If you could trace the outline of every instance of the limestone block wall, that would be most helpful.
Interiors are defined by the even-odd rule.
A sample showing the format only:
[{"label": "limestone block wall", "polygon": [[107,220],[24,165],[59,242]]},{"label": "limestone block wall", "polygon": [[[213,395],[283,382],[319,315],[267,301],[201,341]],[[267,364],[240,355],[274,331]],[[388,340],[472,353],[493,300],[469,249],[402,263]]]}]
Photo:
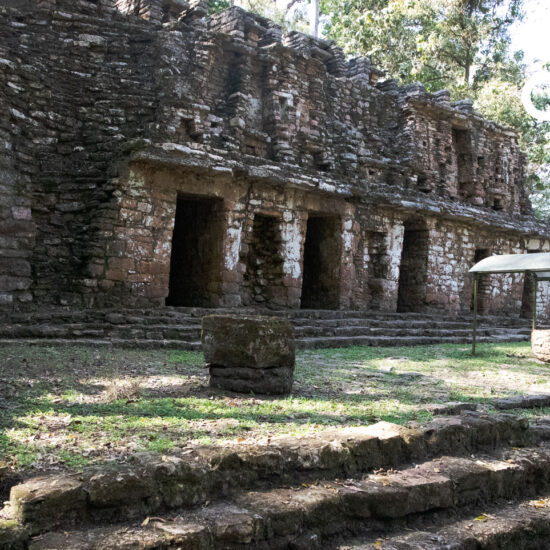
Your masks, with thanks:
[{"label": "limestone block wall", "polygon": [[[0,111],[0,195],[2,199],[0,203],[0,307],[12,307],[32,300],[32,295],[29,291],[32,283],[31,272],[31,258],[36,232],[31,210],[32,198],[29,176],[20,165],[26,160],[24,150],[19,149],[22,141],[20,137],[12,135],[11,131],[15,124],[20,125],[20,130],[24,132],[29,122],[22,113],[15,109]],[[13,72],[15,66],[9,62],[0,59],[0,80],[7,82],[15,80]]]},{"label": "limestone block wall", "polygon": [[[172,303],[176,305],[231,306],[252,305],[279,307],[299,307],[302,293],[304,254],[308,217],[324,216],[336,221],[331,237],[337,243],[338,255],[330,260],[337,302],[333,307],[352,307],[349,294],[353,285],[343,265],[353,237],[345,231],[350,225],[346,217],[349,208],[344,201],[315,195],[310,196],[297,190],[273,187],[220,175],[154,168],[145,164],[133,165],[120,179],[114,210],[119,212],[108,227],[105,220],[107,251],[105,256],[92,262],[90,268],[94,273],[97,284],[90,288],[88,306],[102,306],[107,303],[100,300],[107,295],[109,304],[140,305],[163,305],[169,293],[173,244],[177,234],[174,230],[179,201],[202,202],[218,202],[216,213],[207,220],[219,228],[218,239],[193,251],[192,260],[198,254],[211,255],[215,263],[209,274],[204,272],[201,278],[209,277],[208,295],[202,303]],[[269,235],[258,235],[258,220],[262,220],[260,230],[265,232],[268,226]],[[210,230],[199,224],[196,231],[201,235]],[[214,249],[219,245],[219,259]]]},{"label": "limestone block wall", "polygon": [[[269,302],[275,307],[300,307],[312,263],[321,262],[323,277],[316,305],[395,310],[399,303],[402,251],[411,217],[424,221],[429,238],[425,283],[414,308],[459,310],[467,300],[466,265],[478,250],[527,252],[529,238],[548,239],[550,229],[532,218],[524,184],[524,158],[512,133],[479,117],[468,104],[451,104],[445,92],[430,95],[419,85],[399,87],[363,58],[346,61],[337,45],[295,32],[285,36],[276,24],[235,7],[207,19],[203,1],[135,0],[32,0],[0,7],[0,271],[0,307],[15,309],[48,305],[102,307],[118,305],[160,305],[179,298],[169,290],[184,274],[177,254],[201,256],[188,287],[196,303],[225,307]],[[206,230],[204,241],[181,240],[172,248],[174,230],[178,223],[178,203],[182,212],[196,212]],[[516,277],[505,285],[486,284],[487,292],[503,292],[493,303],[508,310],[522,301],[522,283]],[[274,236],[272,246],[262,249],[262,234]],[[511,287],[514,299],[503,297]],[[266,258],[268,269],[258,268]]]},{"label": "limestone block wall", "polygon": [[[203,252],[214,254],[215,264],[208,279],[209,299],[200,303],[177,303],[173,305],[301,307],[306,237],[309,217],[326,216],[322,221],[336,219],[333,237],[341,243],[331,268],[338,269],[337,303],[330,307],[395,311],[399,306],[399,296],[406,284],[408,293],[418,287],[418,283],[403,280],[404,248],[407,230],[426,236],[425,272],[420,278],[424,286],[412,307],[405,307],[402,311],[432,311],[469,312],[472,304],[472,279],[467,270],[476,262],[476,253],[515,253],[550,250],[550,240],[519,237],[509,233],[477,228],[452,221],[397,212],[387,209],[354,205],[344,200],[287,188],[275,188],[244,179],[236,180],[225,174],[200,173],[156,167],[143,163],[134,165],[120,180],[116,195],[118,215],[107,238],[109,244],[105,259],[94,264],[96,286],[90,286],[88,305],[163,305],[170,292],[171,262],[178,199],[217,201],[219,216],[211,215],[210,222],[216,225],[218,238]],[[520,313],[524,297],[523,275],[494,275],[486,278],[480,303],[486,298],[483,313]],[[548,314],[548,287],[546,283],[539,286],[539,318]],[[257,219],[269,220],[271,235],[258,241]],[[261,266],[264,271],[258,274],[254,260],[259,258],[255,247],[267,244]],[[415,260],[420,256],[419,249],[414,248],[408,252]],[[276,265],[272,274],[265,267],[266,263]],[[212,246],[219,246],[219,257],[215,256]],[[416,264],[412,273],[415,278],[420,269]],[[262,289],[254,292],[254,284]],[[105,295],[108,301],[100,302]]]},{"label": "limestone block wall", "polygon": [[404,112],[407,116],[407,139],[414,141],[414,151],[411,164],[413,182],[418,190],[427,194],[435,194],[497,211],[505,211],[516,214],[531,213],[531,207],[524,187],[517,183],[524,180],[525,156],[520,150],[516,136],[512,132],[484,120],[473,112],[472,103],[467,101],[459,102],[454,105],[455,109],[451,113],[448,93],[440,92],[434,96],[435,101],[427,99],[426,92],[413,86],[404,89]]},{"label": "limestone block wall", "polygon": [[349,304],[353,309],[368,309],[394,311],[396,307],[403,240],[403,227],[402,220],[394,213],[382,210],[378,211],[372,208],[357,208],[354,225],[353,261],[348,261],[348,265],[353,268],[350,285],[351,289]]},{"label": "limestone block wall", "polygon": [[[527,251],[540,252],[550,250],[550,241],[546,239],[528,239],[507,233],[482,229],[446,221],[432,219],[428,221],[430,228],[430,244],[426,303],[429,309],[441,309],[454,312],[469,311],[472,305],[473,287],[473,278],[468,273],[469,268],[476,263],[476,252],[486,251],[486,255],[499,254],[519,254]],[[480,307],[486,314],[508,313],[519,314],[524,300],[524,278],[522,274],[485,275],[480,285]],[[544,319],[550,311],[547,300],[548,283],[539,283],[539,316]]]},{"label": "limestone block wall", "polygon": [[152,37],[145,30],[146,22],[128,21],[122,31],[111,0],[64,2],[51,0],[46,2],[21,2],[19,10],[9,6],[0,6],[0,140],[2,202],[0,217],[0,254],[2,261],[0,280],[1,301],[17,309],[30,301],[40,304],[81,304],[96,284],[92,273],[87,272],[87,258],[93,254],[94,243],[89,240],[95,234],[98,212],[111,192],[110,183],[115,159],[127,145],[127,140],[142,135],[153,110],[153,80],[149,72]]}]

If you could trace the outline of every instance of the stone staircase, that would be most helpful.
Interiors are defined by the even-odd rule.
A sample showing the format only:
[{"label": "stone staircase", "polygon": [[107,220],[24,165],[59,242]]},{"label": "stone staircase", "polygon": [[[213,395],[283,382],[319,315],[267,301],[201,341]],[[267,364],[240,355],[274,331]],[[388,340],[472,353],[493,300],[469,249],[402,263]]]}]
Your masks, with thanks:
[{"label": "stone staircase", "polygon": [[222,449],[200,447],[172,456],[138,453],[128,464],[105,466],[78,474],[54,475],[31,479],[12,488],[10,500],[0,513],[0,550],[27,548],[34,550],[185,549],[202,550],[225,549],[395,549],[485,550],[502,549],[547,549],[550,532],[550,420],[530,427],[527,421],[507,414],[487,415],[467,411],[460,416],[437,418],[422,429],[411,429],[384,422],[366,427],[330,429],[308,437],[274,439],[269,445],[229,446]]},{"label": "stone staircase", "polygon": [[[471,341],[471,317],[467,315],[456,316],[409,313],[393,313],[361,311],[329,310],[264,311],[245,309],[234,310],[191,308],[167,308],[154,309],[100,310],[71,311],[67,310],[53,310],[29,313],[13,313],[0,318],[0,344],[18,342],[31,343],[113,345],[128,347],[157,348],[200,349],[200,321],[202,316],[213,313],[232,313],[277,315],[289,317],[296,326],[297,348],[341,347],[357,345],[376,346],[395,346],[448,343],[466,343]],[[525,341],[530,338],[530,328],[528,320],[505,317],[480,317],[478,336],[480,342]]]}]

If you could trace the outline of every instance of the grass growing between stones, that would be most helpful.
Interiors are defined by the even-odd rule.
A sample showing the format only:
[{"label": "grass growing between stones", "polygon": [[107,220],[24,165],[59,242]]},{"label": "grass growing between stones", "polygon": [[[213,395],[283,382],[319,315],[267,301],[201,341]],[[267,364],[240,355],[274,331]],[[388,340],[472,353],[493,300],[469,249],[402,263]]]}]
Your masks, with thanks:
[{"label": "grass growing between stones", "polygon": [[123,461],[127,455],[137,451],[175,452],[197,444],[225,445],[231,443],[243,445],[253,442],[267,443],[275,436],[314,433],[325,427],[339,425],[363,425],[382,420],[404,424],[422,423],[431,419],[430,404],[452,401],[483,402],[487,399],[521,394],[550,393],[550,367],[531,359],[529,344],[480,345],[478,356],[472,359],[468,345],[450,345],[397,348],[355,348],[303,351],[298,353],[293,394],[285,399],[228,394],[208,389],[208,375],[200,352],[153,351],[12,345],[0,349],[0,460],[25,474],[42,470],[75,469],[103,461]]}]

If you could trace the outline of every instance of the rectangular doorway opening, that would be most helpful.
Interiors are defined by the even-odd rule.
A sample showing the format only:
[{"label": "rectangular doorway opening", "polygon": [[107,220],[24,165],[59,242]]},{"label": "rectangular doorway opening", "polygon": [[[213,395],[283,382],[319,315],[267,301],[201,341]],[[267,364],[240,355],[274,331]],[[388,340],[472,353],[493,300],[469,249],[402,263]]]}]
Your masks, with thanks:
[{"label": "rectangular doorway opening", "polygon": [[389,267],[390,258],[387,253],[386,238],[386,233],[378,232],[369,232],[368,247],[369,262],[368,273],[368,283],[370,298],[369,308],[375,310],[382,309],[386,293],[384,284],[387,278]]},{"label": "rectangular doorway opening", "polygon": [[397,309],[398,312],[421,312],[425,310],[426,306],[427,272],[429,241],[429,232],[422,223],[413,225],[405,224],[405,227],[399,277]]},{"label": "rectangular doorway opening", "polygon": [[269,306],[280,306],[285,305],[285,288],[283,284],[283,260],[281,254],[282,241],[281,236],[280,221],[277,217],[259,214],[255,214],[251,236],[248,246],[248,251],[246,263],[246,271],[244,276],[245,284],[248,286],[251,304],[259,304]]},{"label": "rectangular doorway opening", "polygon": [[322,216],[310,215],[307,221],[303,260],[303,276],[301,302],[301,309],[337,309],[339,305],[340,272],[341,252],[341,223],[340,218],[333,216]]},{"label": "rectangular doorway opening", "polygon": [[172,244],[169,285],[169,292],[165,305],[174,306],[213,307],[218,305],[221,289],[220,271],[222,256],[223,224],[223,201],[219,199],[183,196],[178,198]]},{"label": "rectangular doorway opening", "polygon": [[[490,280],[488,275],[480,274],[478,280],[478,313],[483,314],[487,313],[489,308],[490,290]],[[488,249],[476,249],[474,255],[474,265],[484,259],[491,255],[491,251]],[[472,312],[474,308],[473,291],[472,289],[471,310]]]},{"label": "rectangular doorway opening", "polygon": [[520,317],[523,318],[531,319],[533,315],[533,304],[535,288],[535,281],[533,273],[526,272],[524,275],[524,283],[523,288],[521,309],[520,313]]},{"label": "rectangular doorway opening", "polygon": [[[535,277],[532,273],[526,272],[524,275],[524,283],[523,288],[521,309],[520,313],[520,317],[523,318],[531,319],[533,314],[533,303],[536,284],[535,283]],[[540,252],[537,250],[528,250],[528,254]]]}]

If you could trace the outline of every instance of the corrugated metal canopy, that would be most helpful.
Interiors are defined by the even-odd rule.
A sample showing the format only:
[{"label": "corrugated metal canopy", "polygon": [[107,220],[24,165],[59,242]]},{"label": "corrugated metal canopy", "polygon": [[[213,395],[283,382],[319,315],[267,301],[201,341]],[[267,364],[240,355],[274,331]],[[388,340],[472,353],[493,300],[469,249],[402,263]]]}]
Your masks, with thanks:
[{"label": "corrugated metal canopy", "polygon": [[519,254],[497,255],[491,256],[482,260],[473,266],[469,271],[471,273],[501,273],[534,272],[538,279],[550,279],[550,253],[534,253],[532,254]]}]

